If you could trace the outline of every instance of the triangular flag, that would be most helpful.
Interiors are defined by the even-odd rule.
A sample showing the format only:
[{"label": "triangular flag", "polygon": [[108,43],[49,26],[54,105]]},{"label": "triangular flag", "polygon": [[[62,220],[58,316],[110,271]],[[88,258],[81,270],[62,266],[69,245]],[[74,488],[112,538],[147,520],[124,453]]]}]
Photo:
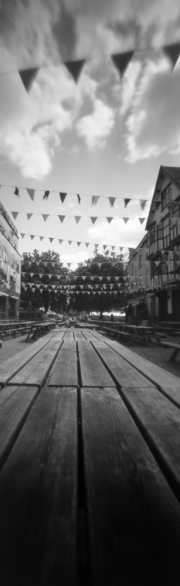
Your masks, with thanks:
[{"label": "triangular flag", "polygon": [[81,198],[79,194],[77,194],[78,201],[79,205],[81,202]]},{"label": "triangular flag", "polygon": [[64,222],[65,216],[65,215],[58,215],[59,218],[62,224],[63,220]]},{"label": "triangular flag", "polygon": [[77,242],[77,246],[79,247],[81,243],[82,242]]},{"label": "triangular flag", "polygon": [[49,214],[42,214],[42,216],[44,220],[45,222],[49,216]]},{"label": "triangular flag", "polygon": [[25,234],[21,233],[21,237],[24,238]]},{"label": "triangular flag", "polygon": [[15,186],[14,194],[18,196],[19,196],[19,189],[16,187]]},{"label": "triangular flag", "polygon": [[50,193],[50,191],[45,191],[43,198],[43,200],[48,199],[48,197]]},{"label": "triangular flag", "polygon": [[29,220],[33,214],[31,213],[27,213],[27,219]]},{"label": "triangular flag", "polygon": [[103,245],[103,249],[106,250],[107,246],[108,245]]},{"label": "triangular flag", "polygon": [[70,267],[72,263],[70,262],[71,263],[67,263],[67,266]]},{"label": "triangular flag", "polygon": [[126,223],[127,223],[129,219],[128,217],[124,217],[122,218],[125,224]]},{"label": "triangular flag", "polygon": [[146,206],[147,200],[140,200],[140,205],[142,210],[144,210],[145,206]]},{"label": "triangular flag", "polygon": [[97,196],[93,195],[92,197],[91,204],[92,206],[97,204],[98,200],[99,200],[99,196]]},{"label": "triangular flag", "polygon": [[26,188],[29,195],[30,195],[32,202],[34,200],[34,196],[35,190],[33,189]]},{"label": "triangular flag", "polygon": [[67,193],[61,192],[59,192],[60,198],[62,202],[63,203],[66,197]]},{"label": "triangular flag", "polygon": [[141,223],[142,225],[145,220],[145,218],[139,218],[140,225]]},{"label": "triangular flag", "polygon": [[175,44],[164,46],[163,49],[164,53],[168,56],[172,64],[172,68],[173,70],[175,66],[180,54],[180,43],[175,43]]},{"label": "triangular flag", "polygon": [[40,236],[40,241],[41,241],[45,238],[43,236]]},{"label": "triangular flag", "polygon": [[26,90],[28,92],[31,88],[31,86],[38,72],[38,68],[31,68],[27,69],[24,69],[19,71],[19,74]]},{"label": "triangular flag", "polygon": [[89,245],[89,243],[87,242],[85,244],[87,248]]},{"label": "triangular flag", "polygon": [[78,224],[81,218],[81,216],[75,216],[75,220],[77,224]]},{"label": "triangular flag", "polygon": [[80,59],[82,60],[68,61],[64,62],[64,64],[73,78],[76,83],[77,83],[84,65],[85,63],[85,59]]},{"label": "triangular flag", "polygon": [[72,241],[68,241],[68,244],[71,245]]},{"label": "triangular flag", "polygon": [[98,217],[92,217],[90,218],[93,224],[96,222],[97,218]]},{"label": "triangular flag", "polygon": [[111,207],[113,207],[116,199],[115,197],[108,197],[109,201]]},{"label": "triangular flag", "polygon": [[64,240],[60,239],[58,240],[60,245],[61,245],[63,241]]},{"label": "triangular flag", "polygon": [[18,215],[18,212],[11,212],[14,219],[16,219]]},{"label": "triangular flag", "polygon": [[31,240],[33,240],[35,236],[36,235],[30,235]]},{"label": "triangular flag", "polygon": [[51,244],[52,243],[54,239],[55,238],[50,238],[49,236],[49,240]]},{"label": "triangular flag", "polygon": [[107,220],[109,224],[110,224],[113,219],[113,217],[106,217]]},{"label": "triangular flag", "polygon": [[118,53],[111,55],[111,58],[114,64],[118,70],[121,76],[122,77],[126,70],[133,56],[134,52],[135,51],[127,51],[129,52],[119,53]]},{"label": "triangular flag", "polygon": [[127,207],[128,203],[132,200],[129,198],[125,198],[124,201],[125,207]]}]

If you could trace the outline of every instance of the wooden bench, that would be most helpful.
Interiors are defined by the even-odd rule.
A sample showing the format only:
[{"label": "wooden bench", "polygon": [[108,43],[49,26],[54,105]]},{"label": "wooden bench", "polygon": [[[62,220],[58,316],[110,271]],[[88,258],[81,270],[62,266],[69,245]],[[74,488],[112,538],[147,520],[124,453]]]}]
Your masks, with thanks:
[{"label": "wooden bench", "polygon": [[[0,494],[0,545],[1,553],[0,578],[2,586],[18,586],[22,584],[44,586],[104,586],[124,584],[135,586],[169,584],[176,586],[180,580],[179,550],[180,546],[180,517],[179,404],[168,393],[169,376],[172,380],[172,387],[179,393],[179,379],[160,369],[148,368],[148,361],[138,363],[136,354],[115,341],[111,341],[98,333],[98,337],[87,331],[90,338],[74,340],[66,330],[56,333],[39,353],[44,355],[47,371],[48,347],[52,353],[49,362],[49,373],[40,386],[36,375],[32,381],[33,371],[29,371],[29,380],[26,384],[6,386],[0,393],[0,461],[1,471]],[[167,374],[166,396],[158,385],[160,380],[163,385]],[[32,363],[37,376],[37,354],[28,364]],[[24,366],[17,375],[24,377]],[[152,384],[152,378],[157,379],[157,383]],[[51,360],[53,352],[53,343],[55,359]],[[32,345],[43,343],[42,339]]]},{"label": "wooden bench", "polygon": [[167,348],[172,348],[173,350],[173,351],[169,359],[169,361],[173,362],[176,358],[178,355],[180,351],[180,343],[178,344],[177,344],[173,342],[168,342],[162,341],[164,342],[160,342],[160,345]]}]

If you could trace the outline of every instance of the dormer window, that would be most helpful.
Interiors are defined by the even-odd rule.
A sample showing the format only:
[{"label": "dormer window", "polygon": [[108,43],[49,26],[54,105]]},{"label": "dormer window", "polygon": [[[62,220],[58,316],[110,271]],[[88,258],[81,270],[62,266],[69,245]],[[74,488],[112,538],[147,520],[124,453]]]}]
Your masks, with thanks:
[{"label": "dormer window", "polygon": [[161,193],[161,210],[164,210],[167,205],[172,201],[172,185],[170,182],[166,187]]}]

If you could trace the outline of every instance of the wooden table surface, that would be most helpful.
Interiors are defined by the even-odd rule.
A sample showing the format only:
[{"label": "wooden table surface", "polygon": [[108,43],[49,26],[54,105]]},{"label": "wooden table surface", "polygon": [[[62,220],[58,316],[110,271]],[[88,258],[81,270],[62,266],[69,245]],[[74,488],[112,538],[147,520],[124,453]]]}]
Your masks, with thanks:
[{"label": "wooden table surface", "polygon": [[67,329],[62,327],[52,331],[40,341],[36,342],[21,354],[18,367],[8,361],[3,366],[1,377],[3,381],[0,397],[0,580],[1,586],[111,586],[165,586],[176,586],[180,581],[180,471],[179,448],[180,426],[180,383],[179,379],[134,353],[127,348],[92,329]]}]

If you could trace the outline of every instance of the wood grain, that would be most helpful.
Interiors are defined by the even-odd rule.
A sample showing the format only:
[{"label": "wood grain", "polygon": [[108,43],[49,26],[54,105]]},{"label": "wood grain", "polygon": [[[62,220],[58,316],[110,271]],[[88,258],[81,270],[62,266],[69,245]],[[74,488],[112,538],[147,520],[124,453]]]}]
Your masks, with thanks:
[{"label": "wood grain", "polygon": [[88,341],[83,342],[79,341],[78,344],[79,352],[80,368],[81,372],[82,386],[92,386],[96,387],[97,385],[102,386],[114,386],[115,384],[111,378],[108,372],[93,348]]},{"label": "wood grain", "polygon": [[61,584],[65,586],[76,585],[76,513],[77,491],[77,394],[75,389],[43,389],[40,394],[1,472],[0,495],[0,513],[1,517],[0,532],[0,549],[1,553],[0,576],[0,581],[3,586],[18,586],[22,585],[31,586],[55,586]]},{"label": "wood grain", "polygon": [[114,377],[117,383],[124,387],[136,386],[140,385],[143,387],[148,387],[152,386],[149,380],[139,372],[125,360],[116,354],[113,349],[109,348],[103,343],[96,346],[98,354],[102,358],[104,362],[110,370]]},{"label": "wood grain", "polygon": [[46,386],[78,386],[77,355],[75,350],[69,349],[64,349],[64,346],[63,346],[54,363],[46,383]]},{"label": "wood grain", "polygon": [[16,355],[13,356],[0,365],[0,384],[4,385],[7,384],[10,379],[23,367],[44,347],[49,343],[49,339],[45,337],[32,344],[30,348],[18,352],[18,360]]},{"label": "wood grain", "polygon": [[86,388],[81,390],[82,404],[82,422],[85,469],[86,499],[93,586],[117,586],[121,585],[126,586],[158,586],[162,584],[177,586],[180,579],[179,551],[180,545],[180,507],[149,449],[117,391],[113,388],[106,390]]},{"label": "wood grain", "polygon": [[29,413],[31,408],[39,393],[38,387],[12,386],[10,387],[4,387],[0,394],[0,469],[5,461]]},{"label": "wood grain", "polygon": [[61,342],[59,341],[50,340],[48,344],[26,365],[9,381],[9,384],[17,384],[30,385],[30,386],[34,385],[40,388],[42,387],[46,379],[55,359],[59,349]]},{"label": "wood grain", "polygon": [[144,435],[160,464],[177,497],[180,502],[180,461],[179,457],[180,423],[180,413],[178,407],[173,404],[170,400],[161,394],[159,390],[154,387],[150,388],[122,388],[121,393],[139,425]]},{"label": "wood grain", "polygon": [[[115,341],[109,341],[105,343],[108,347],[114,349],[116,353],[124,358],[128,363],[132,365],[140,372],[150,380],[153,384],[163,390],[167,395],[169,399],[173,401],[180,407],[180,394],[179,389],[180,387],[179,378],[144,358]],[[98,347],[99,342],[95,342],[94,345]]]}]

